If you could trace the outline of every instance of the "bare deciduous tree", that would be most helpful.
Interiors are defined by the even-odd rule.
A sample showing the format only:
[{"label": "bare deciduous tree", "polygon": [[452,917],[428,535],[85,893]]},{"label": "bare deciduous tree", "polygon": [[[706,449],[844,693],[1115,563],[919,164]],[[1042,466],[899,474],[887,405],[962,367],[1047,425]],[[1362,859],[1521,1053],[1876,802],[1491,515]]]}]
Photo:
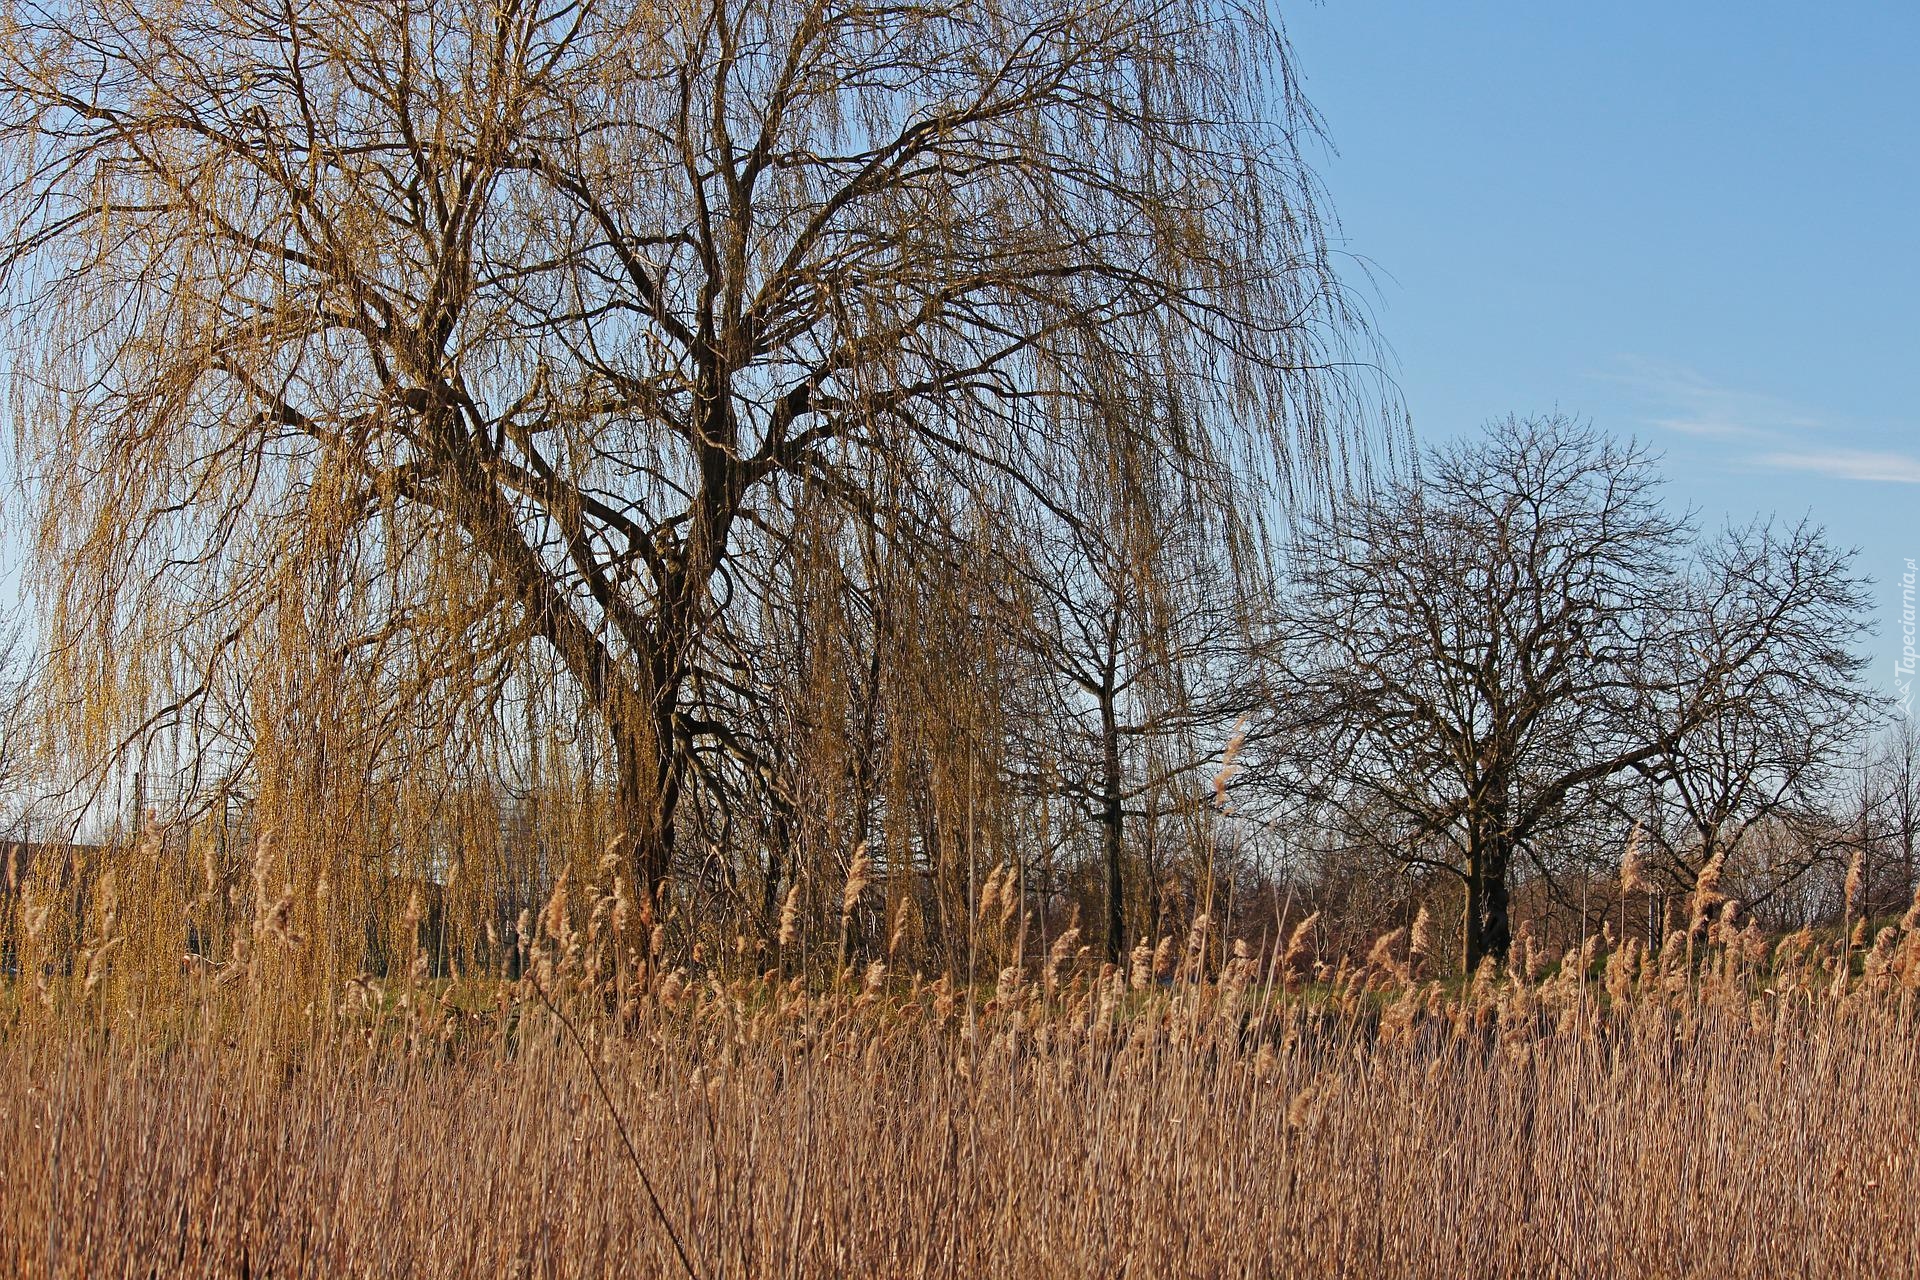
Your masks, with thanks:
[{"label": "bare deciduous tree", "polygon": [[1874,789],[1880,794],[1885,849],[1881,861],[1888,880],[1894,881],[1890,893],[1883,891],[1882,901],[1871,905],[1884,906],[1886,896],[1911,898],[1920,888],[1920,729],[1910,716],[1902,715],[1887,733],[1871,763]]},{"label": "bare deciduous tree", "polygon": [[958,490],[986,509],[1045,474],[1107,474],[1125,456],[1229,508],[1239,476],[1312,477],[1337,454],[1355,389],[1342,344],[1359,331],[1333,270],[1302,148],[1316,132],[1278,29],[1257,5],[1122,0],[866,6],[819,0],[706,0],[662,6],[568,0],[274,3],[8,0],[0,11],[6,273],[31,470],[46,514],[38,547],[56,681],[82,696],[92,746],[110,746],[166,715],[201,715],[200,733],[240,733],[205,712],[208,693],[292,635],[310,633],[317,652],[414,668],[389,688],[484,707],[533,645],[550,649],[611,742],[624,849],[648,886],[668,875],[679,803],[707,755],[765,763],[738,703],[762,698],[746,625],[769,570],[815,527],[793,517],[803,492],[902,545]]},{"label": "bare deciduous tree", "polygon": [[1288,602],[1280,719],[1298,738],[1279,763],[1286,785],[1370,825],[1405,861],[1455,875],[1464,889],[1464,957],[1470,971],[1482,955],[1505,956],[1512,937],[1508,895],[1521,858],[1550,881],[1557,859],[1584,843],[1573,834],[1633,769],[1672,778],[1683,755],[1701,765],[1702,743],[1761,740],[1771,747],[1721,762],[1742,777],[1739,802],[1768,781],[1781,745],[1806,730],[1826,752],[1859,705],[1847,643],[1859,629],[1859,588],[1843,556],[1809,530],[1739,535],[1706,550],[1687,571],[1688,526],[1661,511],[1651,457],[1564,418],[1497,423],[1485,437],[1431,451],[1422,479],[1397,481],[1339,514],[1308,519],[1294,550],[1297,588]]},{"label": "bare deciduous tree", "polygon": [[[1109,961],[1119,962],[1126,946],[1128,843],[1138,855],[1154,851],[1161,821],[1196,821],[1215,800],[1209,784],[1219,774],[1237,733],[1245,746],[1246,720],[1264,701],[1263,673],[1253,646],[1252,598],[1236,589],[1250,578],[1180,497],[1153,502],[1135,492],[1116,506],[1090,494],[1072,522],[1043,522],[1026,537],[1027,551],[1015,564],[1017,595],[1024,603],[1021,643],[1039,669],[1037,703],[1008,718],[1022,739],[1026,789],[1058,794],[1096,835],[1104,901],[1102,932]],[[1131,858],[1146,882],[1149,929],[1158,924],[1157,858]],[[1205,835],[1196,828],[1188,845],[1205,846]]]},{"label": "bare deciduous tree", "polygon": [[1755,825],[1776,818],[1805,821],[1815,818],[1854,741],[1866,726],[1868,703],[1858,679],[1863,663],[1851,646],[1863,630],[1869,599],[1864,584],[1850,572],[1851,555],[1833,547],[1818,529],[1803,523],[1783,529],[1764,523],[1730,531],[1701,547],[1693,565],[1662,594],[1659,642],[1649,654],[1650,721],[1643,734],[1660,749],[1635,767],[1646,783],[1644,825],[1650,865],[1677,892],[1691,891],[1702,869],[1718,859],[1730,877],[1737,876],[1748,907],[1760,905],[1798,871],[1772,857],[1763,877],[1736,866],[1742,840]]}]

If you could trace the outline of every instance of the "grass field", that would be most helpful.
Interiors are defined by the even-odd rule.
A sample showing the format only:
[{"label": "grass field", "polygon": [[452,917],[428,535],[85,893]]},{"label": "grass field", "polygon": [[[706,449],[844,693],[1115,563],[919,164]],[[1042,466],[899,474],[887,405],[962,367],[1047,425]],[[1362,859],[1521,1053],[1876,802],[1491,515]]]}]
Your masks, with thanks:
[{"label": "grass field", "polygon": [[488,994],[410,981],[357,993],[311,1041],[268,1040],[241,1011],[83,1017],[23,1008],[0,1052],[0,1274],[65,1276],[1081,1276],[1894,1276],[1920,1267],[1919,930],[1891,928],[1851,964],[1800,937],[1771,948],[1673,940],[1664,962],[1629,948],[1529,981],[1523,973],[1445,987],[1375,966],[1307,986],[1279,958],[1234,960],[1205,980],[1181,964],[1169,984],[1055,957],[976,995],[883,976],[813,992],[773,980],[638,976],[620,988],[556,945],[526,979]]}]

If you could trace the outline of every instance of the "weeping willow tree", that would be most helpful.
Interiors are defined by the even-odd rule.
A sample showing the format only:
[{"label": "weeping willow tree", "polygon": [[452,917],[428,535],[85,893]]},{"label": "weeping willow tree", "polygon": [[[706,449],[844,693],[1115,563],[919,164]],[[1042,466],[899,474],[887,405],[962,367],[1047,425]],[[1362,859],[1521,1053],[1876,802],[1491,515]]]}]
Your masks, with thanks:
[{"label": "weeping willow tree", "polygon": [[[892,6],[782,0],[422,0],[2,2],[0,8],[5,290],[21,457],[40,516],[35,575],[67,752],[103,761],[170,723],[327,791],[343,823],[370,777],[444,777],[420,763],[491,735],[497,756],[526,759],[508,696],[558,685],[600,742],[614,843],[644,890],[709,865],[714,839],[792,848],[823,815],[859,827],[896,791],[976,762],[935,737],[986,731],[968,687],[976,614],[952,565],[986,559],[1020,507],[1075,525],[1080,495],[1118,484],[1150,486],[1245,532],[1272,494],[1323,481],[1354,451],[1374,384],[1350,357],[1365,332],[1342,291],[1304,149],[1318,136],[1281,32],[1262,6],[1192,0],[998,0]],[[808,814],[802,754],[837,736],[869,754],[839,771],[854,792]],[[882,721],[923,735],[917,755],[896,731],[884,762],[869,730]],[[762,916],[785,881],[762,867]]]}]

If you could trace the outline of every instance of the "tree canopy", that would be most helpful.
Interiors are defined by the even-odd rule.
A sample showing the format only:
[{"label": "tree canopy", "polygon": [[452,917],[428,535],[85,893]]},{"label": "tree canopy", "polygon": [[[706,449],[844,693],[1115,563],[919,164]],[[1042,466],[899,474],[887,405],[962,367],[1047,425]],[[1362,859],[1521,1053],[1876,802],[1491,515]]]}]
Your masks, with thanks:
[{"label": "tree canopy", "polygon": [[767,806],[778,747],[762,731],[786,674],[761,668],[792,639],[797,590],[832,589],[882,618],[903,577],[936,575],[1008,512],[1034,506],[1076,523],[1076,493],[1158,488],[1229,542],[1250,537],[1273,490],[1334,475],[1368,408],[1364,329],[1340,285],[1306,151],[1318,133],[1278,27],[1261,6],[1132,0],[862,6],[819,0],[718,0],[661,6],[587,0],[136,4],[8,0],[0,12],[6,275],[22,426],[43,516],[38,549],[51,652],[90,749],[102,752],[171,719],[257,751],[267,670],[313,667],[281,688],[280,736],[317,722],[348,678],[384,727],[425,714],[486,718],[510,683],[552,667],[609,740],[628,858],[654,886],[672,869],[676,815],[688,791]]}]

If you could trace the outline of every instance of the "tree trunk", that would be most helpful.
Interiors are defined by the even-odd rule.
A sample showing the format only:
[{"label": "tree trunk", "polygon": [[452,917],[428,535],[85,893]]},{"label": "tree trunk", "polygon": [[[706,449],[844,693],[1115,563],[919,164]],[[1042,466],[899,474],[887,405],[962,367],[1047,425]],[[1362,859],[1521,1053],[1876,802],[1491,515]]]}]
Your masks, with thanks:
[{"label": "tree trunk", "polygon": [[649,904],[655,903],[672,866],[675,812],[679,797],[682,765],[672,733],[671,702],[666,701],[667,710],[651,717],[652,724],[638,724],[617,710],[608,713],[615,749],[617,820],[619,824],[621,852],[633,868],[638,890]]},{"label": "tree trunk", "polygon": [[1481,941],[1482,953],[1505,963],[1511,950],[1512,932],[1508,875],[1509,859],[1508,852],[1502,844],[1497,843],[1484,858],[1485,876],[1482,892],[1482,928]]},{"label": "tree trunk", "polygon": [[1504,962],[1511,951],[1512,935],[1508,873],[1510,857],[1503,841],[1495,837],[1485,837],[1474,841],[1469,853],[1463,928],[1463,951],[1465,975],[1471,977],[1484,957]]},{"label": "tree trunk", "polygon": [[1124,951],[1123,819],[1118,729],[1110,674],[1106,688],[1102,690],[1100,707],[1103,744],[1103,764],[1100,820],[1106,878],[1107,915],[1106,946],[1109,961],[1120,965]]},{"label": "tree trunk", "polygon": [[1510,808],[1509,769],[1510,750],[1498,748],[1497,741],[1481,753],[1487,766],[1468,816],[1468,889],[1465,915],[1467,975],[1471,976],[1485,957],[1505,962],[1510,952],[1512,937],[1509,876],[1514,837],[1509,822]]},{"label": "tree trunk", "polygon": [[1462,925],[1462,947],[1464,976],[1471,979],[1477,969],[1483,954],[1481,923],[1482,899],[1482,860],[1477,852],[1470,852],[1465,880],[1465,896]]}]

